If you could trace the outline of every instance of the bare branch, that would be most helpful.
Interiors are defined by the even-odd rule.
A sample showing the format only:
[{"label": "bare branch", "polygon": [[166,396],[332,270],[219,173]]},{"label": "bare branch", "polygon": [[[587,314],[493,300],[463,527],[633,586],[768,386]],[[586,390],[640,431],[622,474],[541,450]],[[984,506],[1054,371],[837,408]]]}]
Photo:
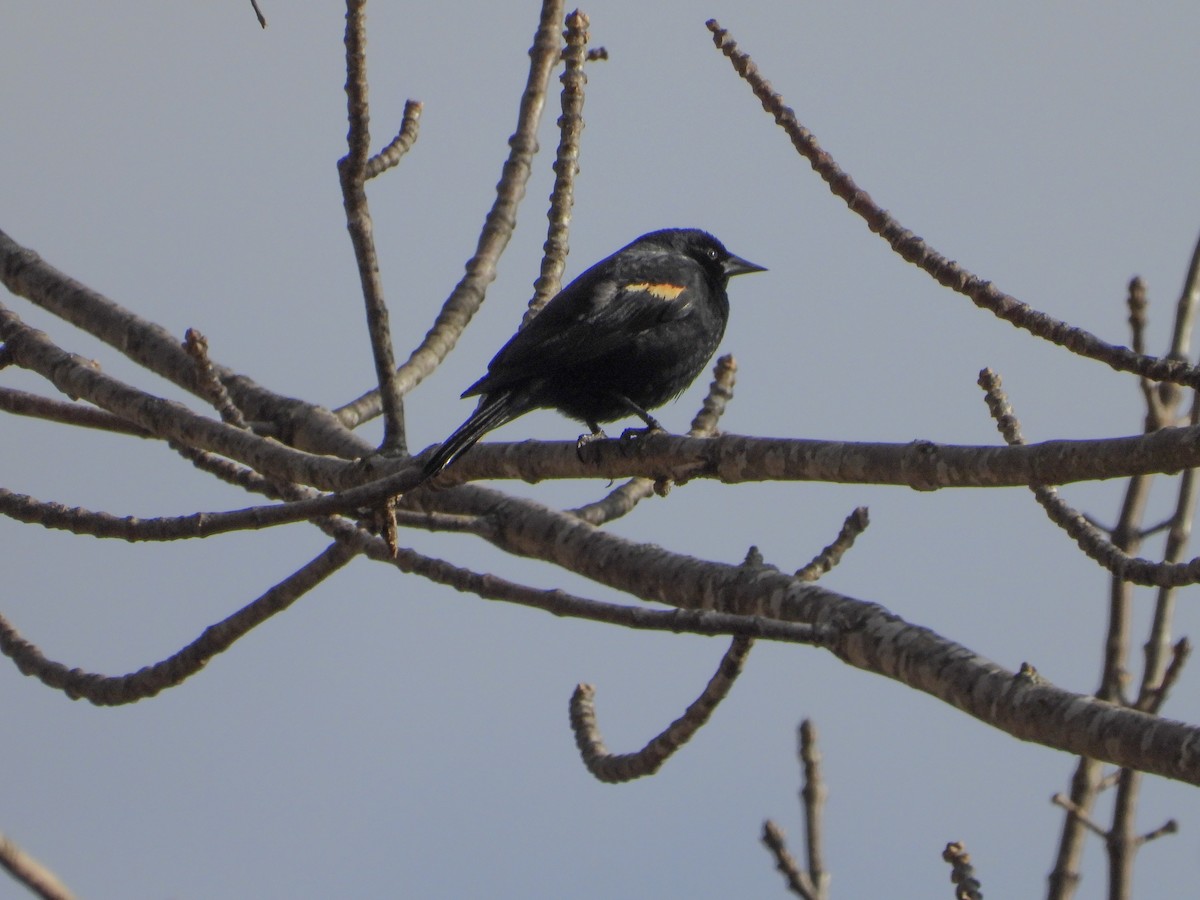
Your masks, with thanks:
[{"label": "bare branch", "polygon": [[[1172,588],[1160,588],[1156,599],[1154,616],[1144,650],[1145,665],[1139,702],[1145,699],[1154,712],[1161,707],[1190,650],[1190,646],[1185,639],[1175,646],[1169,666],[1165,661],[1171,636],[1173,618],[1177,595]],[[1164,561],[1173,562],[1183,556],[1190,537],[1197,501],[1197,474],[1195,469],[1187,469],[1180,477],[1175,507],[1170,521],[1164,554]],[[1193,395],[1189,421],[1195,423],[1200,421],[1200,395]]]},{"label": "bare branch", "polygon": [[196,363],[199,385],[208,400],[219,413],[223,421],[235,427],[245,429],[248,425],[243,415],[233,402],[225,386],[217,376],[208,355],[208,340],[198,329],[190,328],[185,332],[184,348]]},{"label": "bare branch", "polygon": [[632,440],[595,440],[586,446],[581,460],[575,441],[491,442],[478,444],[441,477],[444,486],[480,479],[519,479],[532,482],[553,478],[624,478],[638,474],[679,479],[713,478],[727,484],[751,482],[815,481],[839,484],[892,484],[924,491],[953,487],[1008,487],[1044,483],[1063,484],[1158,473],[1169,473],[1200,466],[1200,427],[1162,429],[1148,435],[1086,440],[1054,440],[1017,446],[948,445],[922,440],[893,444],[756,437],[728,434],[701,439],[655,432]]},{"label": "bare branch", "polygon": [[574,181],[579,170],[578,159],[584,122],[582,114],[587,77],[583,69],[587,50],[589,20],[585,14],[577,10],[568,15],[564,35],[566,46],[563,55],[565,66],[562,76],[561,113],[559,120],[560,140],[553,169],[556,176],[551,195],[548,213],[549,226],[539,278],[535,281],[535,292],[522,321],[523,328],[559,290],[569,248],[568,237],[574,198]]},{"label": "bare branch", "polygon": [[1094,834],[1105,840],[1108,838],[1108,831],[1091,819],[1086,812],[1067,797],[1061,793],[1056,793],[1051,797],[1052,802],[1066,810],[1072,817]]},{"label": "bare branch", "polygon": [[4,868],[13,878],[43,900],[74,900],[75,894],[51,871],[4,835],[0,833],[0,867]]},{"label": "bare branch", "polygon": [[[1047,900],[1067,900],[1073,896],[1081,878],[1080,870],[1087,831],[1081,819],[1069,814],[1064,819],[1054,865],[1047,878],[1048,885]],[[1070,788],[1070,804],[1086,815],[1094,802],[1099,789],[1101,765],[1098,761],[1087,757],[1081,757],[1077,762]]]},{"label": "bare branch", "polygon": [[1174,834],[1179,831],[1179,827],[1178,822],[1174,819],[1169,819],[1164,824],[1153,830],[1137,838],[1139,846],[1150,842],[1166,835]]},{"label": "bare branch", "polygon": [[[733,389],[736,381],[737,363],[732,355],[726,354],[718,359],[713,371],[713,379],[701,408],[693,419],[688,434],[693,437],[707,437],[715,433],[720,419],[733,395]],[[600,500],[571,511],[582,519],[596,525],[602,524],[627,514],[642,500],[648,497],[657,490],[660,495],[665,494],[666,484],[661,491],[654,479],[635,477]]]},{"label": "bare branch", "polygon": [[1038,337],[1064,347],[1076,354],[1103,362],[1116,370],[1132,372],[1159,381],[1167,381],[1200,388],[1200,370],[1177,360],[1149,357],[1103,341],[1095,335],[1049,316],[1003,292],[928,246],[921,238],[903,227],[854,182],[819,145],[814,137],[797,119],[795,113],[773,89],[747,54],[738,50],[737,43],[711,18],[707,23],[717,47],[730,60],[738,74],[748,83],[764,108],[787,133],[796,149],[828,185],[833,194],[845,201],[849,208],[864,219],[869,229],[883,238],[900,257],[922,269],[940,284],[966,296],[978,306]]},{"label": "bare branch", "polygon": [[[146,429],[156,436],[220,453],[248,464],[260,471],[275,474],[289,481],[333,487],[337,484],[336,471],[347,472],[348,463],[322,455],[305,453],[196,414],[182,405],[140,391],[86,364],[55,345],[41,332],[24,325],[14,313],[0,304],[0,337],[6,341],[17,363],[47,379],[68,397],[85,399],[115,415]],[[175,341],[176,347],[194,370],[194,365]]]},{"label": "bare branch", "polygon": [[[563,0],[543,0],[540,23],[530,52],[531,64],[520,108],[516,130],[509,140],[510,154],[504,165],[494,204],[488,213],[473,256],[466,265],[466,272],[446,301],[433,327],[397,372],[397,388],[402,396],[409,392],[435,369],[456,344],[462,332],[483,302],[487,286],[495,279],[497,261],[507,245],[515,227],[517,209],[524,196],[533,158],[538,148],[536,134],[551,74],[559,59],[561,46],[558,30],[562,18]],[[378,390],[372,390],[336,410],[335,415],[347,428],[355,428],[379,414],[382,408]]]},{"label": "bare branch", "polygon": [[105,676],[81,671],[47,659],[37,647],[24,640],[6,618],[0,615],[0,651],[11,658],[23,674],[35,677],[48,686],[64,692],[72,699],[85,699],[97,706],[114,706],[127,704],[151,697],[166,689],[176,686],[202,669],[213,656],[224,651],[255,627],[283,610],[351,560],[357,554],[354,548],[337,543],[251,603],[221,622],[210,626],[196,640],[168,658],[124,676]]},{"label": "bare branch", "polygon": [[1197,307],[1200,303],[1200,239],[1198,239],[1193,251],[1187,275],[1177,303],[1173,326],[1173,332],[1169,356],[1173,359],[1186,361],[1190,354],[1190,345],[1195,323]]},{"label": "bare branch", "polygon": [[1177,682],[1190,655],[1192,647],[1188,637],[1183,637],[1174,645],[1170,660],[1158,684],[1144,690],[1143,696],[1139,701],[1138,708],[1151,713],[1159,713],[1170,691]]},{"label": "bare branch", "polygon": [[947,845],[943,853],[943,859],[952,865],[951,880],[956,885],[955,900],[983,900],[981,884],[975,876],[975,871],[964,845],[960,842],[953,842]]},{"label": "bare branch", "polygon": [[[1055,488],[1030,484],[1030,489],[1051,520],[1068,534],[1085,554],[1105,568],[1122,582],[1163,587],[1200,583],[1200,556],[1183,563],[1159,562],[1131,555],[1099,531],[1080,513],[1060,498]],[[998,428],[1011,446],[1023,445],[1019,424],[1003,391],[999,376],[989,368],[980,372],[979,383],[986,392],[989,409],[996,421]]]},{"label": "bare branch", "polygon": [[365,179],[372,179],[398,164],[401,159],[411,148],[418,136],[419,130],[419,122],[423,107],[421,102],[410,99],[406,102],[399,131],[392,141],[378,153],[367,161],[364,172]]},{"label": "bare branch", "polygon": [[838,564],[843,556],[853,545],[856,539],[869,525],[869,513],[867,507],[859,506],[847,516],[839,533],[834,542],[827,546],[811,561],[795,573],[795,577],[804,581],[815,581]]},{"label": "bare branch", "polygon": [[381,451],[403,455],[407,453],[403,406],[403,393],[399,387],[393,350],[389,313],[385,299],[373,235],[373,225],[365,190],[370,139],[366,59],[365,0],[347,0],[345,41],[347,78],[346,85],[349,125],[347,140],[349,153],[338,162],[338,169],[347,223],[358,268],[385,427]]},{"label": "bare branch", "polygon": [[[1141,278],[1135,276],[1128,284],[1127,304],[1131,337],[1131,345],[1135,353],[1145,354],[1145,334],[1148,322],[1147,311],[1148,303],[1145,285]],[[1144,430],[1148,432],[1173,423],[1168,421],[1168,416],[1157,389],[1162,385],[1142,376],[1138,383],[1147,407],[1147,418]]]},{"label": "bare branch", "polygon": [[787,848],[785,835],[780,827],[771,820],[765,820],[761,840],[771,853],[775,861],[776,867],[784,877],[790,891],[805,900],[820,900],[808,875],[800,869],[798,863]]},{"label": "bare branch", "polygon": [[90,428],[143,438],[153,437],[148,431],[108,412],[77,403],[65,402],[10,388],[0,387],[0,411],[80,427]]},{"label": "bare branch", "polygon": [[261,28],[266,30],[267,26],[267,21],[258,4],[258,0],[251,0],[251,4]]},{"label": "bare branch", "polygon": [[830,877],[825,869],[822,845],[823,841],[823,809],[827,794],[821,768],[821,756],[817,743],[817,733],[814,723],[805,718],[798,729],[798,750],[803,769],[803,785],[801,797],[805,818],[807,873],[814,890],[814,900],[828,900]]},{"label": "bare branch", "polygon": [[707,722],[715,708],[726,696],[740,673],[753,643],[751,638],[735,637],[712,678],[702,693],[687,709],[684,714],[637,752],[629,754],[611,754],[605,746],[595,716],[594,701],[595,689],[586,683],[578,685],[571,699],[570,718],[577,745],[588,771],[601,782],[620,783],[653,774]]},{"label": "bare branch", "polygon": [[[132,312],[48,264],[33,251],[21,246],[0,230],[0,280],[8,290],[104,342],[140,366],[203,398],[195,364],[173,334],[163,327]],[[331,413],[323,407],[273,393],[246,377],[214,364],[214,368],[244,416],[253,421],[268,420],[276,425],[281,440],[294,448],[351,459],[359,458],[374,449],[343,427]],[[55,377],[35,368],[35,370],[62,389]],[[83,396],[66,389],[68,395]]]},{"label": "bare branch", "polygon": [[1200,757],[1187,749],[1200,739],[1200,727],[1162,719],[1059,688],[1046,680],[1021,677],[928,629],[913,625],[882,607],[829,591],[766,567],[747,568],[710,561],[629,540],[532,501],[473,486],[440,493],[437,501],[442,512],[472,513],[486,510],[498,526],[490,542],[500,549],[549,562],[597,582],[640,598],[684,608],[762,615],[787,621],[835,625],[827,647],[844,662],[891,678],[943,700],[955,708],[1019,738],[1189,783],[1200,783]]}]

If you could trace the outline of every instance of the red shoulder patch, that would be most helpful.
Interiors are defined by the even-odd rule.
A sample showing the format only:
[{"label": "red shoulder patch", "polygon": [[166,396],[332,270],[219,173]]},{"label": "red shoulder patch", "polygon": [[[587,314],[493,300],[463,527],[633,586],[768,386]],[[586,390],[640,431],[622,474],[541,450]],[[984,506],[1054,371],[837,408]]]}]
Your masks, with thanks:
[{"label": "red shoulder patch", "polygon": [[685,290],[684,286],[668,283],[651,283],[646,282],[625,285],[625,290],[645,292],[658,299],[666,301],[674,300]]}]

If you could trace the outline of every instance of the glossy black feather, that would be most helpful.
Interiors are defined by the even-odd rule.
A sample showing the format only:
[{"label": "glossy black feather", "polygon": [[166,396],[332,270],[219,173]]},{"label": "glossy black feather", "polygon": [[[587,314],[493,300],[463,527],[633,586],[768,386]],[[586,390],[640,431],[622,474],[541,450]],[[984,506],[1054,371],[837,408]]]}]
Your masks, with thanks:
[{"label": "glossy black feather", "polygon": [[646,234],[585,271],[546,304],[542,311],[495,354],[486,374],[463,393],[463,397],[481,395],[479,408],[425,463],[422,480],[435,475],[489,431],[533,409],[552,408],[597,430],[598,424],[637,415],[649,426],[657,425],[648,413],[684,391],[709,362],[723,335],[730,310],[725,286],[731,276],[763,269],[730,253],[714,236],[697,229],[667,229]]}]

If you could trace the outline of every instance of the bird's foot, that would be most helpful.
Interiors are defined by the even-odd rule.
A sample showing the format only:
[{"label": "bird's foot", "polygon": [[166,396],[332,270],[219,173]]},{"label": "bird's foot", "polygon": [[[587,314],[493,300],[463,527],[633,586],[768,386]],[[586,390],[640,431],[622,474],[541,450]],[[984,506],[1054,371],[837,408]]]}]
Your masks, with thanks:
[{"label": "bird's foot", "polygon": [[628,442],[640,439],[651,434],[662,434],[666,433],[665,429],[655,421],[654,425],[641,428],[628,428],[623,431],[620,440],[623,442]]},{"label": "bird's foot", "polygon": [[595,427],[591,433],[580,435],[577,440],[576,447],[577,457],[584,462],[584,451],[587,446],[596,441],[607,439],[607,436],[602,429]]}]

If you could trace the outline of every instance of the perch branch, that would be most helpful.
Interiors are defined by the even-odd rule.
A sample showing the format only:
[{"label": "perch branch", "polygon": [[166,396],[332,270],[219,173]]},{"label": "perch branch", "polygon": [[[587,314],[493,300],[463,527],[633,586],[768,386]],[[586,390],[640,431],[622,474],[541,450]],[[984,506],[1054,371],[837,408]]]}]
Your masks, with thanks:
[{"label": "perch branch", "polygon": [[[726,354],[718,359],[713,371],[713,379],[701,408],[693,419],[688,435],[694,437],[708,437],[716,433],[719,421],[733,395],[733,389],[736,381],[737,363],[732,355]],[[667,484],[663,484],[661,490],[655,479],[635,477],[616,489],[600,500],[572,510],[573,514],[592,524],[599,525],[623,516],[629,512],[642,500],[648,497],[656,490],[665,495]]]}]

